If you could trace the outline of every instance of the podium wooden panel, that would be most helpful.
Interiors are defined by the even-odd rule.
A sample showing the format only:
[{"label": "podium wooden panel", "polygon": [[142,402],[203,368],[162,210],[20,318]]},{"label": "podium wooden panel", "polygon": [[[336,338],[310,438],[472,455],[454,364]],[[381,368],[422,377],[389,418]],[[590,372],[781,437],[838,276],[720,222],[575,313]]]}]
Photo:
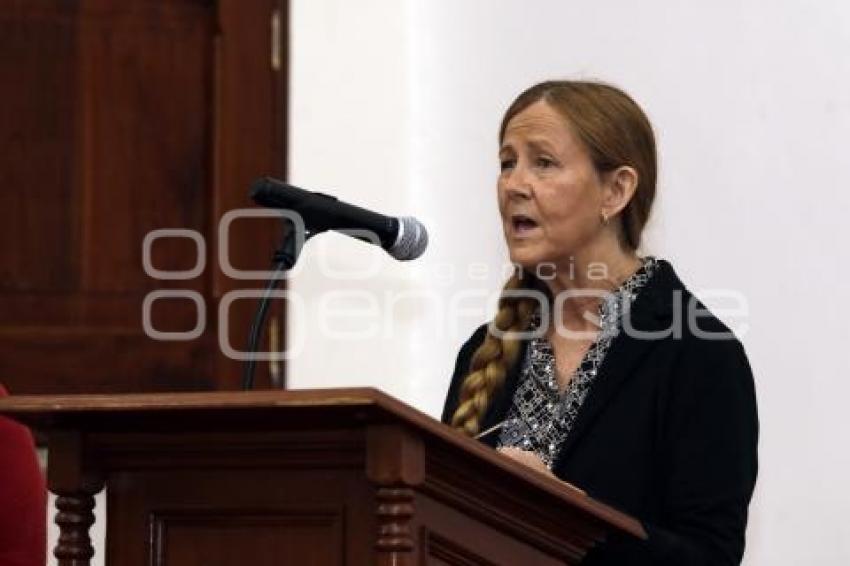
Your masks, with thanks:
[{"label": "podium wooden panel", "polygon": [[0,400],[0,411],[47,435],[49,452],[48,485],[56,495],[61,536],[55,552],[61,566],[86,566],[93,554],[89,536],[95,493],[107,486],[106,563],[119,566],[342,565],[458,565],[577,564],[589,549],[612,533],[645,536],[640,523],[563,483],[512,464],[491,450],[373,388],[276,392],[271,391],[77,396],[19,396]]}]

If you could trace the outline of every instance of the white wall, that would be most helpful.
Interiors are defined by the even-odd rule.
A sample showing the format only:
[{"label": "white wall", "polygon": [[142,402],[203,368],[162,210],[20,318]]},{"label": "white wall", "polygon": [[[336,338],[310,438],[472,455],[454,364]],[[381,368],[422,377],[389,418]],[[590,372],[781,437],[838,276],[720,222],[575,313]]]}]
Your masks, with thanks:
[{"label": "white wall", "polygon": [[[762,425],[760,478],[752,511],[746,565],[846,564],[850,559],[850,452],[846,447],[850,367],[845,351],[847,309],[841,302],[850,272],[841,245],[850,239],[847,215],[850,205],[845,155],[850,134],[850,4],[844,0],[595,2],[502,0],[293,0],[291,180],[390,213],[411,213],[426,221],[433,239],[426,256],[412,265],[394,264],[375,250],[341,237],[311,242],[291,288],[304,299],[304,313],[293,320],[291,331],[306,344],[290,364],[294,386],[375,385],[434,415],[439,409],[458,345],[485,316],[483,294],[497,290],[504,255],[494,199],[496,128],[502,111],[516,93],[534,81],[552,77],[596,77],[622,86],[644,105],[658,132],[661,165],[660,198],[648,236],[647,251],[671,259],[692,289],[731,288],[744,292],[750,306],[749,331],[743,337],[756,375]],[[364,325],[378,320],[377,313],[393,313],[393,335],[361,340],[330,340],[318,332],[321,300],[336,289],[364,290],[377,312],[362,317]],[[367,260],[377,261],[378,276],[365,281],[342,281],[322,275],[316,264],[322,257],[350,269]],[[384,299],[404,291],[432,295],[395,310]],[[480,311],[454,316],[449,302],[462,290],[471,292],[463,303]],[[490,272],[479,279],[462,274],[470,262],[483,262]],[[458,276],[448,279],[446,268],[455,268]]]}]

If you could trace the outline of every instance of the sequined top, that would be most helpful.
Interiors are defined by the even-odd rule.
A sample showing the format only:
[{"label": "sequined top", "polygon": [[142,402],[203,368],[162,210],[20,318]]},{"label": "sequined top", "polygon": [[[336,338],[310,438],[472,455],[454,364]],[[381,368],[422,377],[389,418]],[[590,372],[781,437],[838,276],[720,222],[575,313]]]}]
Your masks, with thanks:
[{"label": "sequined top", "polygon": [[[656,270],[658,260],[647,256],[639,269],[614,291],[607,293],[601,302],[597,313],[599,330],[594,341],[586,352],[563,393],[559,391],[556,375],[554,354],[550,342],[543,336],[531,339],[527,348],[518,385],[498,440],[498,446],[512,446],[535,452],[550,469],[564,441],[570,433],[579,411],[588,394],[613,340],[620,331],[623,312],[634,300]],[[530,331],[539,330],[542,322],[539,310],[532,319]]]}]

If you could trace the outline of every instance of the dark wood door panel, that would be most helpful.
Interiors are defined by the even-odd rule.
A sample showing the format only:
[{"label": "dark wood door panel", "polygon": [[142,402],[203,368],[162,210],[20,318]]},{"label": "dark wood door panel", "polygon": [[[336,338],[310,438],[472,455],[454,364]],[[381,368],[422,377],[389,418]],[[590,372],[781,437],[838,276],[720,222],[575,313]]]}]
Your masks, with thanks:
[{"label": "dark wood door panel", "polygon": [[216,510],[203,510],[196,514],[154,515],[153,544],[158,551],[151,563],[155,566],[227,566],[238,563],[256,566],[283,566],[293,563],[293,557],[297,557],[298,564],[314,566],[338,566],[342,564],[340,548],[340,527],[335,515],[326,516],[302,512],[271,512],[266,514],[236,513],[216,514]]},{"label": "dark wood door panel", "polygon": [[139,291],[150,287],[150,278],[142,268],[142,241],[147,233],[160,228],[181,228],[205,232],[211,199],[210,189],[213,77],[215,5],[210,2],[155,2],[140,0],[102,3],[123,8],[80,13],[80,81],[83,85],[81,114],[84,121],[83,158],[79,164],[83,196],[82,257],[86,259],[81,275],[82,290],[104,292]]},{"label": "dark wood door panel", "polygon": [[[141,470],[113,475],[109,481],[107,509],[120,509],[120,526],[112,540],[107,540],[109,559],[116,564],[131,566],[143,563],[139,559],[146,554],[150,557],[143,564],[192,566],[244,564],[258,565],[307,564],[319,566],[341,565],[346,562],[343,551],[362,552],[350,539],[362,531],[347,524],[350,507],[356,507],[363,495],[355,472],[298,470],[285,466],[275,470],[246,470],[235,466],[225,472],[212,471],[199,481],[197,469],[159,471]],[[144,541],[138,534],[145,532],[151,533]],[[146,546],[146,552],[139,552],[141,543]]]},{"label": "dark wood door panel", "polygon": [[214,5],[207,2],[122,2],[123,8],[107,10],[102,6],[117,2],[42,2],[12,3],[17,9],[0,14],[0,76],[4,77],[0,119],[4,125],[0,145],[0,227],[3,237],[0,243],[0,290],[18,292],[140,291],[152,285],[142,268],[141,243],[145,234],[157,228],[176,227],[205,231],[209,217],[210,193]]},{"label": "dark wood door panel", "polygon": [[[264,174],[284,175],[285,69],[271,64],[271,20],[276,12],[285,33],[286,3],[278,0],[29,0],[0,0],[0,239],[0,380],[14,393],[140,391],[232,387],[237,385],[239,364],[222,355],[218,346],[217,301],[230,290],[259,287],[259,282],[227,279],[217,266],[217,220],[228,210],[248,206],[247,189],[252,178]],[[143,303],[151,290],[182,289],[200,294],[208,319],[201,337],[187,341],[162,341],[147,336],[142,325]],[[202,273],[187,280],[164,280],[150,275],[143,267],[143,240],[155,229],[190,230],[205,242]],[[277,228],[269,223],[251,222],[236,229],[228,245],[235,265],[259,270],[267,266]],[[191,239],[159,238],[150,250],[150,262],[158,271],[187,271],[199,262],[197,246]],[[162,332],[192,329],[198,316],[192,301],[171,298],[158,301],[152,311],[153,326]],[[230,321],[232,345],[242,350],[251,309],[242,304]],[[267,364],[261,364],[258,383],[267,383]]]},{"label": "dark wood door panel", "polygon": [[76,108],[79,102],[76,88],[77,32],[75,24],[76,4],[71,2],[16,2],[2,0],[0,12],[0,152],[0,292],[53,291],[72,292],[77,286],[79,267],[79,189],[76,176]]},{"label": "dark wood door panel", "polygon": [[96,330],[73,332],[63,330],[53,333],[41,330],[34,334],[24,332],[2,336],[0,381],[10,384],[15,392],[22,391],[33,394],[48,394],[57,391],[72,393],[108,392],[125,393],[144,391],[187,391],[217,389],[213,364],[215,359],[208,354],[213,346],[204,338],[189,342],[154,342],[146,336]]}]

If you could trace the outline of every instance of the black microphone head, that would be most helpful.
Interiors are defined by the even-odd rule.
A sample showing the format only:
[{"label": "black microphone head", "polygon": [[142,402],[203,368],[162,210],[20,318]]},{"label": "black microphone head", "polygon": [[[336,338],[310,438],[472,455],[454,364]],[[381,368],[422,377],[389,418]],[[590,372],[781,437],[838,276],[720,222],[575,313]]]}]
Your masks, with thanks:
[{"label": "black microphone head", "polygon": [[249,190],[249,194],[252,200],[257,200],[257,198],[262,198],[260,193],[264,193],[267,189],[266,188],[270,183],[270,177],[262,177],[253,181],[251,185]]},{"label": "black microphone head", "polygon": [[413,217],[406,216],[398,218],[399,227],[397,236],[395,242],[386,251],[395,259],[403,261],[415,259],[422,255],[427,247],[428,243],[428,234],[426,229],[423,224]]},{"label": "black microphone head", "polygon": [[268,177],[264,177],[256,180],[252,183],[250,190],[250,197],[257,205],[273,208],[290,208],[299,198],[303,198],[306,192],[281,181]]},{"label": "black microphone head", "polygon": [[425,227],[417,220],[411,217],[393,218],[343,202],[329,195],[308,191],[269,177],[265,177],[256,180],[251,186],[250,195],[257,205],[273,208],[288,209],[300,214],[307,230],[314,233],[330,230],[345,232],[350,230],[361,231],[365,230],[377,235],[378,241],[366,240],[372,243],[378,244],[396,259],[404,261],[418,258],[427,247],[428,237]]}]

